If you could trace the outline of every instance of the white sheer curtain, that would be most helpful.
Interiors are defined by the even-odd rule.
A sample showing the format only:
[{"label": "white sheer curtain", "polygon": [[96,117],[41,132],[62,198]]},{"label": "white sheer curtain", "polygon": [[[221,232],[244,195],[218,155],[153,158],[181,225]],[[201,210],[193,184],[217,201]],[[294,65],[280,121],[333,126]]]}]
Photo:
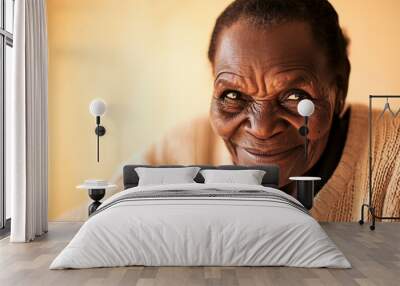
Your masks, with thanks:
[{"label": "white sheer curtain", "polygon": [[47,191],[48,187],[47,176],[48,171],[47,144],[47,73],[47,36],[45,0],[15,0],[14,35],[14,55],[15,63],[13,77],[13,91],[10,97],[10,110],[6,112],[7,131],[6,136],[10,136],[9,140],[10,144],[6,148],[8,155],[6,159],[7,166],[10,170],[8,179],[11,190],[11,231],[10,242],[28,242],[47,231],[48,224]]}]

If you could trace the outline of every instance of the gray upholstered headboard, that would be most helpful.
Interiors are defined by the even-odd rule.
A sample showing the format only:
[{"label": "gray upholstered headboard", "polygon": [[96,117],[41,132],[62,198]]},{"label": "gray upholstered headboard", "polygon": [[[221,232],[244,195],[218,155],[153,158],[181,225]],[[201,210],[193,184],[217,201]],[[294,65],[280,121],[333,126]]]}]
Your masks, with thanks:
[{"label": "gray upholstered headboard", "polygon": [[[265,170],[266,173],[262,181],[262,185],[275,188],[278,188],[279,182],[279,167],[276,165],[266,165],[248,166],[226,165],[217,166],[203,165],[189,165],[192,166],[197,166],[203,169],[223,169],[227,170],[231,169],[233,170],[250,169],[254,169]],[[162,165],[158,166],[144,165],[126,165],[123,169],[123,175],[124,189],[135,187],[138,185],[139,178],[135,170],[136,167],[154,167],[161,168],[182,167],[186,167],[182,165]],[[204,179],[200,173],[195,177],[195,181],[199,183],[204,183]]]}]

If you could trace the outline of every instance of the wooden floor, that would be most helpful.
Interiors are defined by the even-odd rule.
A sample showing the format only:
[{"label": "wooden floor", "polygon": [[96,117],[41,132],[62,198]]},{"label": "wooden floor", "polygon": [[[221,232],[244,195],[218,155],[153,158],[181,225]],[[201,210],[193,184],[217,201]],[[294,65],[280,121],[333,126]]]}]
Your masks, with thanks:
[{"label": "wooden floor", "polygon": [[68,242],[80,227],[81,223],[50,223],[49,233],[36,241],[28,244],[10,244],[7,238],[0,241],[0,286],[35,285],[69,286],[82,285],[133,285],[142,286],[165,285],[169,286],[190,285],[225,285],[229,286],[242,285],[344,285],[348,286],[355,285],[400,285],[400,224],[394,223],[378,224],[375,232],[371,232],[367,226],[360,226],[356,224],[323,224],[324,228],[351,262],[354,268],[348,270],[328,269],[307,269],[276,267],[139,267],[109,268],[82,270],[48,270],[49,264]]}]

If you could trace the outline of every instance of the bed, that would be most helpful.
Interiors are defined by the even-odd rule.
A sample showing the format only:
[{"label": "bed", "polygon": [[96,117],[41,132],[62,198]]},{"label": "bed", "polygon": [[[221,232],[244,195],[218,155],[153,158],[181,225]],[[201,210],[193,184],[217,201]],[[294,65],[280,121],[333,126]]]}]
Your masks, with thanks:
[{"label": "bed", "polygon": [[[236,170],[257,169],[266,171],[260,185],[207,183],[199,172],[192,183],[179,184],[139,185],[138,167],[150,167],[141,165],[129,165],[124,167],[124,184],[125,190],[105,200],[99,208],[84,224],[72,240],[50,265],[50,269],[89,268],[98,267],[114,267],[140,265],[149,266],[270,266],[350,268],[350,264],[343,254],[315,220],[309,215],[307,210],[294,198],[278,190],[279,170],[278,166],[253,166],[249,167],[237,166],[197,166],[202,170],[214,169],[227,170]],[[158,166],[158,168],[171,168],[171,166]],[[184,166],[172,166],[179,169]]]}]

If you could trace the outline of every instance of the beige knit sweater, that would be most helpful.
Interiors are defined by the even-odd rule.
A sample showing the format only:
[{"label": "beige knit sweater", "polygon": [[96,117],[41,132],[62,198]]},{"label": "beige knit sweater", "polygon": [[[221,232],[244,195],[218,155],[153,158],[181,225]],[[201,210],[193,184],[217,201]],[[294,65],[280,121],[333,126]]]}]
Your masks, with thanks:
[{"label": "beige knit sweater", "polygon": [[[315,198],[312,214],[318,221],[359,221],[361,205],[368,200],[368,106],[352,104],[348,133],[344,149],[338,166],[331,177]],[[373,202],[378,215],[389,216],[400,216],[400,117],[395,119],[387,115],[378,120],[379,111],[374,110],[373,115],[373,183]],[[151,164],[232,164],[231,158],[222,141],[212,130],[208,118],[204,117],[195,120],[168,133],[162,141],[152,147],[145,155],[145,162]]]}]

